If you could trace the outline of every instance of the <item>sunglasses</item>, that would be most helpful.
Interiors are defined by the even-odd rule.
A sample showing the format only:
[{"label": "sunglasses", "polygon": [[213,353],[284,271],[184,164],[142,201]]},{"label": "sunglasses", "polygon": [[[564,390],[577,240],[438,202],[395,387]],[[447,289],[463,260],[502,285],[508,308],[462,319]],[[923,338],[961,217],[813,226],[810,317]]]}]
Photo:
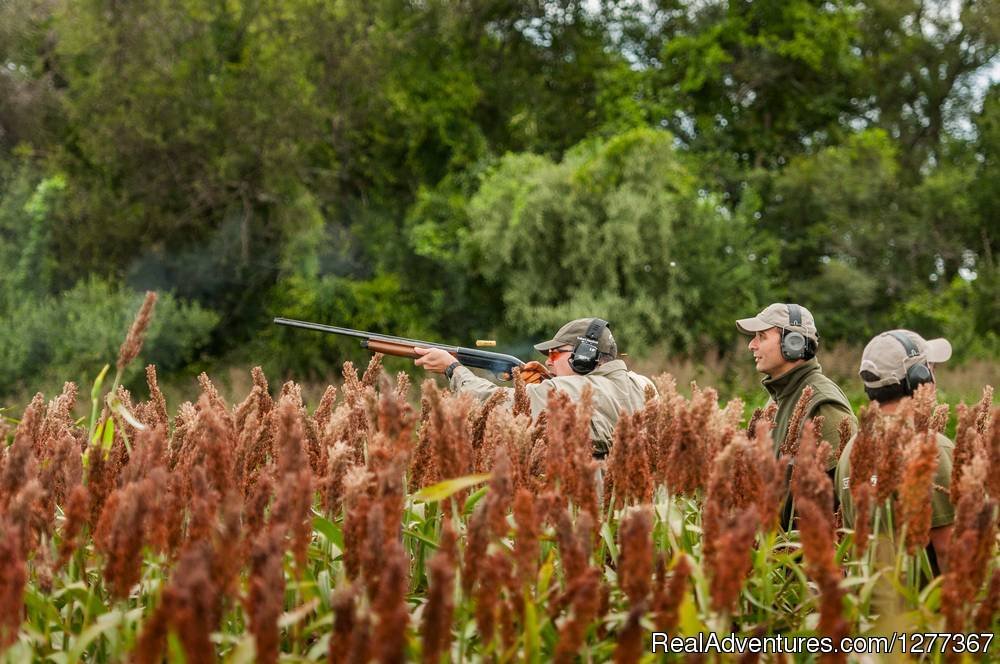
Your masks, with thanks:
[{"label": "sunglasses", "polygon": [[565,353],[572,353],[573,349],[560,348],[558,349],[551,349],[547,351],[547,353],[549,360],[553,360],[559,355]]}]

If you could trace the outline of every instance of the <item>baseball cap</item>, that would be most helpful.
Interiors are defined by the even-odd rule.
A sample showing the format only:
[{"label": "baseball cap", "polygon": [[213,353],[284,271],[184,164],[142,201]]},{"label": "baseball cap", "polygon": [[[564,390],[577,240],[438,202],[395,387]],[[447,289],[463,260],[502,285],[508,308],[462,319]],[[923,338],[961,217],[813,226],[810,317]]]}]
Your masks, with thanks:
[{"label": "baseball cap", "polygon": [[[545,341],[535,345],[535,349],[544,354],[550,350],[564,346],[576,346],[579,342],[579,338],[585,336],[590,325],[596,318],[583,318],[574,320],[562,326],[551,340]],[[617,357],[617,345],[609,327],[605,326],[598,339],[598,352]]]},{"label": "baseball cap", "polygon": [[736,320],[737,329],[744,334],[752,336],[757,332],[776,327],[786,330],[799,332],[809,339],[818,344],[818,334],[813,316],[805,307],[798,305],[801,319],[801,325],[790,325],[789,304],[775,303],[767,307],[754,317]]},{"label": "baseball cap", "polygon": [[[914,331],[902,329],[880,333],[868,343],[863,352],[859,372],[866,386],[872,388],[896,384],[905,381],[908,368],[922,362],[933,363],[945,362],[951,357],[952,347],[949,341],[943,338],[926,340]],[[893,334],[901,334],[910,340],[917,351],[916,355],[910,355],[902,342]]]}]

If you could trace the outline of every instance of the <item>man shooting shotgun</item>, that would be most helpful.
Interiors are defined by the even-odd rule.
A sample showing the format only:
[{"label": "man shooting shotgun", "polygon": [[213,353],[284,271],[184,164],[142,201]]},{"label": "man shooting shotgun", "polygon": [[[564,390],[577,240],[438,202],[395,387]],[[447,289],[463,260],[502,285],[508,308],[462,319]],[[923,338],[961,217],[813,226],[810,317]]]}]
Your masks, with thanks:
[{"label": "man shooting shotgun", "polygon": [[470,393],[483,402],[499,389],[507,393],[506,406],[511,407],[513,400],[513,388],[499,386],[472,373],[467,367],[487,369],[503,380],[509,380],[516,366],[525,380],[533,419],[547,407],[549,394],[556,389],[562,391],[578,402],[588,386],[592,391],[593,412],[590,425],[595,457],[604,458],[610,448],[613,431],[621,412],[634,413],[644,406],[647,389],[655,394],[655,386],[648,378],[628,370],[623,360],[618,359],[617,344],[606,321],[598,318],[577,319],[564,325],[552,339],[535,345],[535,349],[548,357],[544,366],[536,361],[525,363],[510,355],[414,340],[280,318],[275,318],[275,323],[360,338],[363,346],[373,352],[415,358],[415,364],[432,372],[445,374],[453,391]]}]

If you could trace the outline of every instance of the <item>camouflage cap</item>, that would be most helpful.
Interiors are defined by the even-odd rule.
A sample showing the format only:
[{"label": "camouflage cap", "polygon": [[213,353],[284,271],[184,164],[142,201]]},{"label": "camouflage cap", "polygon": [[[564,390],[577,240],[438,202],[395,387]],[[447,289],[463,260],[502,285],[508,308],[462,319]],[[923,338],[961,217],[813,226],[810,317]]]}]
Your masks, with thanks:
[{"label": "camouflage cap", "polygon": [[[906,380],[907,369],[921,362],[936,363],[946,362],[951,356],[952,350],[950,342],[943,338],[927,340],[911,330],[899,329],[881,333],[872,339],[864,349],[858,373],[867,387],[874,388],[897,384]],[[915,355],[909,354],[903,343],[893,334],[903,334],[910,340],[917,351]]]},{"label": "camouflage cap", "polygon": [[752,336],[757,332],[776,327],[786,330],[799,332],[809,339],[818,344],[818,334],[813,316],[809,310],[798,304],[801,316],[801,325],[791,326],[789,312],[789,304],[776,303],[770,305],[754,317],[736,320],[736,325],[741,333]]},{"label": "camouflage cap", "polygon": [[[544,354],[553,349],[568,346],[574,347],[579,343],[579,339],[585,336],[590,325],[595,318],[584,318],[574,320],[561,327],[552,339],[535,345],[535,349]],[[598,340],[598,351],[617,358],[617,345],[609,327],[605,327]]]}]

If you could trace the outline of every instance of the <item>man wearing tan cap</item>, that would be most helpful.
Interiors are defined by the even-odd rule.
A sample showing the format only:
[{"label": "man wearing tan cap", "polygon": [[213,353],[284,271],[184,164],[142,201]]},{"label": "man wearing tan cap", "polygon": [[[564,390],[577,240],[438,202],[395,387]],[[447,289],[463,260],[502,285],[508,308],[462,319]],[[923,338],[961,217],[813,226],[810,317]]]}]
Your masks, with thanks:
[{"label": "man wearing tan cap", "polygon": [[[948,361],[952,352],[951,344],[944,338],[926,340],[918,334],[908,330],[898,329],[879,334],[870,341],[863,351],[859,372],[870,400],[878,402],[880,414],[891,418],[922,383],[934,383],[933,364]],[[956,512],[949,498],[954,443],[942,434],[937,432],[938,465],[934,476],[931,503],[931,539],[927,552],[936,571],[947,571],[945,557]],[[845,528],[853,528],[855,523],[855,511],[850,489],[851,465],[850,458],[858,439],[854,436],[844,448],[836,470],[835,487],[839,495]],[[877,476],[871,478],[873,484],[877,483]]]},{"label": "man wearing tan cap", "polygon": [[[813,316],[806,308],[796,304],[775,303],[770,305],[754,317],[737,320],[736,324],[741,333],[752,337],[747,347],[753,355],[757,370],[767,376],[761,383],[778,407],[773,434],[776,454],[791,453],[786,441],[794,440],[798,434],[789,438],[789,427],[792,414],[805,388],[812,387],[814,393],[802,422],[822,415],[821,437],[830,443],[835,452],[839,447],[839,426],[844,419],[849,420],[852,433],[857,430],[857,422],[848,399],[840,387],[822,373],[822,369],[815,357],[818,344],[818,334]],[[828,463],[828,470],[832,471],[836,467],[837,457],[835,453]]]},{"label": "man wearing tan cap", "polygon": [[[624,361],[617,358],[617,344],[606,321],[598,318],[584,318],[572,321],[561,327],[552,339],[535,345],[535,349],[547,356],[544,369],[536,362],[529,362],[521,372],[542,379],[526,385],[533,420],[546,408],[549,395],[554,390],[563,390],[575,401],[579,401],[588,385],[593,391],[593,412],[590,429],[596,457],[603,458],[610,448],[613,430],[621,412],[633,413],[644,407],[646,388],[656,389],[649,378],[629,371]],[[429,371],[445,374],[449,378],[452,391],[472,393],[482,402],[499,389],[508,392],[507,405],[513,402],[513,388],[499,386],[477,375],[459,363],[455,357],[443,350],[417,348],[416,352],[422,356],[414,362]]]}]

